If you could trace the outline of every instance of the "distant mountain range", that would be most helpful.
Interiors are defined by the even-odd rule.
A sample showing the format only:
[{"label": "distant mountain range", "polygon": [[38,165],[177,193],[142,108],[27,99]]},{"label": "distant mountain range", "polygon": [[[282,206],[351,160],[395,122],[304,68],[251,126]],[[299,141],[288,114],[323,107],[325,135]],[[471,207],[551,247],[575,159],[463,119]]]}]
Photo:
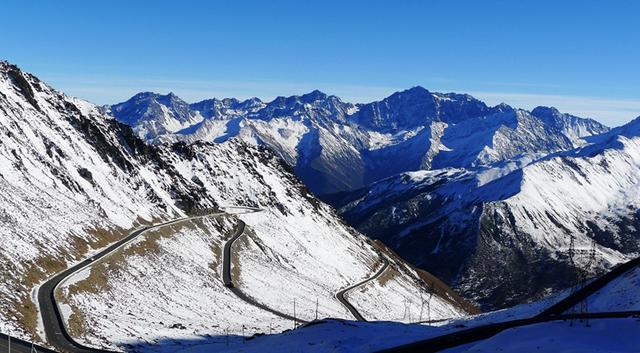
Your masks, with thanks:
[{"label": "distant mountain range", "polygon": [[640,254],[640,201],[637,197],[640,187],[640,118],[622,127],[589,139],[590,144],[571,150],[553,153],[532,161],[516,161],[500,162],[477,169],[447,168],[438,170],[407,172],[382,180],[355,192],[343,194],[333,202],[350,224],[372,237],[382,240],[409,261],[422,268],[430,270],[465,294],[488,307],[503,307],[540,297],[574,283],[578,277],[569,254],[573,242],[574,263],[590,277]]},{"label": "distant mountain range", "polygon": [[316,91],[299,96],[279,97],[270,102],[263,102],[256,98],[243,101],[235,99],[211,99],[189,105],[173,94],[140,93],[125,102],[102,108],[123,123],[131,125],[139,136],[151,142],[200,141],[222,142],[235,137],[250,143],[268,146],[293,167],[298,175],[310,189],[320,196],[359,189],[375,181],[407,171],[453,167],[466,168],[480,166],[533,154],[540,155],[572,148],[585,144],[583,138],[608,131],[607,127],[593,120],[563,114],[552,108],[539,107],[530,112],[513,108],[504,104],[490,107],[469,95],[450,93],[433,93],[420,86],[396,93],[380,101],[364,104],[344,103],[340,98]]},{"label": "distant mountain range", "polygon": [[[371,237],[381,240],[415,265],[434,273],[487,308],[503,307],[530,300],[572,284],[577,280],[577,274],[567,254],[571,233],[579,249],[577,262],[594,274],[626,259],[639,249],[635,233],[620,234],[625,226],[636,227],[635,206],[621,207],[625,188],[634,185],[634,168],[626,169],[625,156],[616,156],[612,164],[622,164],[616,171],[598,171],[600,164],[592,159],[592,154],[611,154],[602,139],[615,141],[619,129],[612,130],[596,121],[562,113],[552,107],[540,107],[527,111],[502,104],[491,107],[467,94],[431,92],[421,87],[414,87],[369,104],[353,104],[318,91],[298,96],[279,97],[268,103],[258,100],[214,99],[188,104],[172,94],[141,93],[125,102],[101,108],[107,113],[132,126],[137,134],[152,144],[206,141],[220,143],[236,138],[250,144],[267,146],[283,159],[315,194],[338,209],[350,224]],[[597,237],[595,263],[587,265],[584,258],[593,237]],[[595,202],[593,198],[604,184],[613,191]],[[613,173],[623,173],[625,182],[612,181]]]},{"label": "distant mountain range", "polygon": [[[244,236],[236,243],[233,261],[234,286],[264,306],[287,314],[295,302],[297,319],[312,321],[316,316],[355,318],[335,296],[339,291],[372,276],[388,262],[382,281],[373,280],[361,291],[350,293],[349,299],[368,319],[416,321],[424,299],[434,294],[429,318],[461,317],[470,306],[424,271],[417,271],[378,242],[374,242],[346,225],[333,209],[315,198],[280,158],[266,148],[234,139],[222,144],[204,142],[149,145],[135,135],[131,127],[116,121],[89,102],[69,97],[12,64],[0,60],[0,256],[0,330],[28,340],[38,337],[38,310],[33,294],[40,283],[72,264],[95,255],[95,251],[121,239],[143,225],[217,211],[226,206],[254,206],[265,211],[253,214],[234,214],[173,224],[159,233],[147,234],[121,249],[117,255],[96,263],[91,270],[60,287],[60,305],[72,337],[86,345],[128,351],[132,342],[155,343],[168,337],[189,339],[218,334],[221,326],[232,336],[290,329],[292,321],[250,304],[226,288],[222,280],[223,249],[242,218]],[[146,121],[151,128],[178,129],[181,123],[169,119],[154,125],[154,112],[166,117],[198,120],[177,97],[142,94],[132,100],[142,105],[112,109],[132,114],[126,123]]]}]

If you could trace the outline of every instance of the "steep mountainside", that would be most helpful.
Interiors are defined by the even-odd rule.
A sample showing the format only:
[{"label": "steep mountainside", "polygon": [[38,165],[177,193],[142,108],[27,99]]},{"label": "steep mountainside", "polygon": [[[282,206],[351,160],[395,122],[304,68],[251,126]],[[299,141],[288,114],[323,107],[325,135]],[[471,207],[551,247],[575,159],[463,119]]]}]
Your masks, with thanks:
[{"label": "steep mountainside", "polygon": [[[164,124],[168,120],[164,111],[171,111],[170,105],[161,110],[148,111],[145,105],[134,99],[113,106],[112,113],[118,120],[134,127],[140,136],[149,141],[204,141],[223,142],[232,137],[238,137],[250,143],[268,146],[294,167],[297,174],[313,192],[319,195],[355,190],[376,181],[402,172],[426,169],[479,166],[518,157],[524,154],[541,154],[573,148],[585,143],[582,138],[607,131],[606,127],[594,121],[559,113],[551,108],[537,108],[532,112],[514,109],[504,104],[492,108],[469,95],[433,93],[421,87],[415,87],[395,94],[378,102],[355,105],[317,91],[300,96],[280,97],[266,104],[256,99],[243,102],[231,99],[205,101],[191,105],[190,115],[199,117],[198,122],[179,130],[167,128],[154,134],[148,135],[148,124]],[[137,122],[136,115],[141,109],[148,113],[148,120]],[[218,102],[214,113],[210,113],[211,102]]]},{"label": "steep mountainside", "polygon": [[[576,292],[566,290],[541,300],[504,309],[431,324],[403,324],[392,322],[351,323],[340,320],[326,320],[294,330],[275,335],[267,335],[253,339],[247,342],[233,341],[229,344],[215,340],[203,341],[201,345],[188,349],[189,353],[222,352],[326,352],[344,346],[344,342],[349,342],[349,352],[374,352],[394,348],[398,351],[409,352],[428,350],[403,345],[454,335],[460,331],[460,336],[440,340],[440,344],[457,345],[441,352],[510,352],[514,353],[529,352],[575,352],[578,346],[580,352],[622,352],[635,353],[640,343],[640,337],[631,333],[640,331],[640,321],[632,315],[621,314],[620,318],[577,320],[544,320],[540,323],[514,327],[485,338],[485,333],[495,329],[508,322],[525,324],[521,319],[529,319],[540,315],[548,308]],[[588,308],[590,313],[618,312],[638,309],[638,296],[640,289],[637,269],[624,274],[597,292],[587,297],[590,302]],[[579,311],[572,308],[570,312]]]},{"label": "steep mountainside", "polygon": [[577,277],[568,255],[573,242],[574,262],[590,274],[601,272],[615,264],[640,255],[640,203],[636,197],[640,187],[640,118],[626,125],[591,139],[593,143],[574,150],[552,154],[535,161],[525,160],[504,162],[481,168],[409,172],[380,181],[367,188],[342,196],[334,202],[340,205],[342,214],[358,229],[371,236],[382,240],[402,256],[419,267],[429,270],[488,307],[502,307],[541,296],[574,283]]},{"label": "steep mountainside", "polygon": [[[265,210],[261,213],[226,216],[182,223],[153,231],[93,268],[77,275],[59,293],[72,335],[86,344],[120,348],[219,334],[221,326],[235,334],[280,330],[291,324],[241,300],[221,284],[221,247],[242,219],[247,225],[247,234],[239,244],[239,253],[233,267],[238,287],[255,300],[288,314],[293,300],[297,300],[299,318],[311,319],[317,302],[319,315],[352,318],[335,296],[335,292],[375,273],[385,255],[393,270],[384,281],[371,281],[374,299],[363,304],[371,318],[388,317],[390,308],[397,311],[408,298],[415,306],[433,290],[414,269],[341,222],[332,209],[315,199],[281,160],[267,150],[233,139],[222,144],[202,143],[147,146],[130,128],[101,113],[96,106],[60,93],[9,63],[0,62],[0,244],[0,331],[27,338],[42,336],[33,291],[43,280],[123,236],[138,225],[177,218],[194,212],[232,205],[254,206]],[[461,316],[464,312],[453,296],[436,295],[436,312],[439,317]],[[183,121],[184,106],[172,95],[153,98],[149,110],[171,100],[171,119]],[[403,291],[393,290],[401,282]],[[140,110],[142,121],[149,116]]]}]

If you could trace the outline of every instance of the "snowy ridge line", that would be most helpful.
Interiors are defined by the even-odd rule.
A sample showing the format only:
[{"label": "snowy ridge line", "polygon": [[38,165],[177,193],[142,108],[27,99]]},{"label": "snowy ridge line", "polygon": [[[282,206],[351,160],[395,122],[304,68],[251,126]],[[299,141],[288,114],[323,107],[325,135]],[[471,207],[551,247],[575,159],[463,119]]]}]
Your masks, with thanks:
[{"label": "snowy ridge line", "polygon": [[628,272],[640,265],[640,257],[639,257],[622,264],[615,266],[612,270],[592,281],[574,293],[574,295],[569,296],[550,307],[538,315],[541,317],[561,315],[576,305],[607,285],[615,279]]},{"label": "snowy ridge line", "polygon": [[129,244],[138,237],[148,231],[187,220],[193,220],[208,217],[216,217],[227,214],[226,212],[217,212],[208,214],[181,218],[157,224],[136,229],[126,237],[102,250],[97,254],[93,255],[79,263],[57,274],[42,285],[38,291],[38,304],[43,321],[47,342],[63,352],[99,352],[104,353],[112,351],[87,347],[75,341],[70,335],[65,321],[58,303],[55,297],[55,293],[60,284],[75,274],[99,262],[123,247]]},{"label": "snowy ridge line", "polygon": [[564,312],[596,292],[613,280],[626,273],[630,270],[640,265],[640,257],[618,266],[567,297],[539,314],[529,318],[512,320],[475,327],[428,339],[407,344],[400,346],[379,351],[379,353],[399,353],[420,351],[425,353],[436,352],[473,342],[489,338],[507,329],[539,323],[577,319],[606,319],[640,317],[640,311],[599,312],[593,313],[576,313],[564,314]]},{"label": "snowy ridge line", "polygon": [[[245,234],[246,223],[242,220],[238,220],[238,228],[236,228],[235,233],[224,245],[223,254],[223,267],[222,272],[223,284],[226,287],[240,299],[251,305],[288,320],[292,320],[296,325],[298,322],[307,323],[306,321],[276,310],[265,305],[257,301],[246,294],[233,284],[231,272],[231,257],[233,244],[238,238]],[[264,210],[262,209],[253,207],[235,206],[221,207],[224,209],[241,209],[249,211],[249,213],[260,212]]]},{"label": "snowy ridge line", "polygon": [[415,342],[400,346],[378,351],[377,353],[409,353],[413,352],[432,353],[441,351],[473,342],[489,338],[501,332],[512,328],[547,322],[561,321],[568,320],[608,319],[640,317],[640,311],[626,311],[622,312],[609,312],[566,314],[554,316],[543,317],[535,316],[530,318],[514,320],[475,327],[469,329],[463,330],[421,341]]},{"label": "snowy ridge line", "polygon": [[387,269],[389,265],[389,261],[384,257],[382,257],[383,265],[373,276],[366,279],[360,282],[346,288],[336,293],[335,297],[349,310],[356,320],[361,321],[367,321],[349,301],[345,298],[345,294],[355,288],[365,284],[377,278]]}]

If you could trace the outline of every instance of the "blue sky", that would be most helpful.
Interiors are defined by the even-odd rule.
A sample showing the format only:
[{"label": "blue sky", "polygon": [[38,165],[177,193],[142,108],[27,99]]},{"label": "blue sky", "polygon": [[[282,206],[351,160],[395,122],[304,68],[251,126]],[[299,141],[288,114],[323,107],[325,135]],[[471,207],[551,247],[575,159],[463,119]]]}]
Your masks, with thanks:
[{"label": "blue sky", "polygon": [[174,92],[188,101],[224,96],[272,98],[279,95],[299,94],[317,88],[356,103],[379,99],[395,91],[419,85],[431,90],[468,92],[494,105],[502,101],[518,107],[531,108],[537,105],[554,105],[565,111],[595,118],[611,125],[618,125],[640,115],[640,67],[636,59],[640,56],[640,3],[631,1],[333,1],[20,1],[4,0],[0,9],[0,58],[9,60],[67,93],[101,104],[122,101],[139,91]]}]

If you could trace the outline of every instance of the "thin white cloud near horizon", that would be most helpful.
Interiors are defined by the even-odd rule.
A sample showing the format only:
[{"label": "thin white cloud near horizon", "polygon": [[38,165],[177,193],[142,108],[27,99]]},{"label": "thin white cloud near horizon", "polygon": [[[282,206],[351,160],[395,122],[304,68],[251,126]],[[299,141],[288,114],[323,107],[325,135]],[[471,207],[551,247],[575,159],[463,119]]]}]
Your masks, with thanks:
[{"label": "thin white cloud near horizon", "polygon": [[[108,78],[101,77],[77,79],[73,77],[53,75],[44,79],[62,92],[99,104],[111,104],[124,101],[139,92],[148,91],[165,94],[172,91],[187,102],[194,102],[214,97],[218,98],[231,97],[242,99],[256,97],[268,101],[278,96],[300,95],[316,89],[335,95],[348,102],[364,103],[382,99],[397,91],[406,89],[411,87],[397,87],[335,84],[316,84],[271,82],[252,82],[183,80]],[[639,116],[640,116],[640,99],[618,99],[598,97],[521,93],[513,92],[470,91],[456,90],[460,93],[468,93],[490,105],[505,103],[517,108],[530,110],[538,106],[553,106],[563,112],[587,118],[592,118],[611,127],[622,125]],[[432,89],[436,91],[450,92],[450,90]]]},{"label": "thin white cloud near horizon", "polygon": [[640,99],[615,99],[599,97],[560,95],[532,94],[524,93],[488,92],[470,92],[468,93],[490,105],[505,103],[515,107],[530,110],[538,106],[552,106],[563,112],[578,116],[585,118],[591,118],[611,127],[620,126],[640,116]]}]

